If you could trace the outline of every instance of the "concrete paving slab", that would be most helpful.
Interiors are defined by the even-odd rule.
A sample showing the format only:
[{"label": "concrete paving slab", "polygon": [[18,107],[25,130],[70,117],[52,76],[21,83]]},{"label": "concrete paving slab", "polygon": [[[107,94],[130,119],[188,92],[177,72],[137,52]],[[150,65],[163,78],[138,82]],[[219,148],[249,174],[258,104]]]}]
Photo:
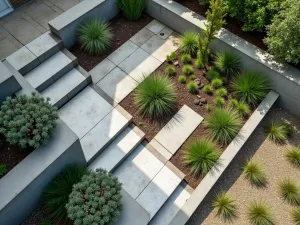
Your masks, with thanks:
[{"label": "concrete paving slab", "polygon": [[138,46],[131,41],[130,40],[126,42],[111,54],[108,57],[106,57],[116,65],[118,65],[130,55],[137,49],[138,49]]},{"label": "concrete paving slab", "polygon": [[[154,139],[158,142],[172,154],[175,154],[176,152],[185,141],[197,127],[202,121],[204,119],[201,116],[186,105],[184,105],[175,115],[159,132],[154,138]],[[175,139],[173,138],[176,137]]]},{"label": "concrete paving slab", "polygon": [[182,179],[180,178],[174,173],[166,166],[165,165],[154,178],[150,183],[137,198],[137,201],[150,215],[151,220],[159,210],[177,187],[180,183]]},{"label": "concrete paving slab", "polygon": [[116,67],[116,65],[110,61],[110,60],[106,58],[90,71],[89,72],[91,75],[93,83],[97,83],[103,78]]},{"label": "concrete paving slab", "polygon": [[79,3],[80,3],[80,0],[63,0],[65,1],[57,0],[48,0],[51,2],[56,6],[61,9],[61,10],[66,11],[74,6]]},{"label": "concrete paving slab", "polygon": [[156,158],[147,148],[140,144],[129,156],[116,170],[113,174],[116,176],[123,185],[123,187],[132,197],[136,199],[140,194],[147,186],[164,165],[161,161]]},{"label": "concrete paving slab", "polygon": [[19,49],[16,45],[11,42],[8,38],[3,38],[5,39],[0,40],[0,50],[1,48],[0,55],[0,60],[7,57],[9,55],[13,53]]},{"label": "concrete paving slab", "polygon": [[154,35],[156,35],[153,32],[146,28],[144,28],[141,30],[132,37],[129,39],[138,46],[141,46],[147,41]]},{"label": "concrete paving slab", "polygon": [[153,148],[157,150],[160,154],[168,160],[172,157],[172,154],[159,143],[154,139],[152,139],[149,143]]},{"label": "concrete paving slab", "polygon": [[102,89],[105,93],[117,103],[121,102],[138,84],[135,80],[122,71],[120,68],[117,67],[114,69],[107,75],[101,80],[97,83],[97,86]]},{"label": "concrete paving slab", "polygon": [[85,157],[87,162],[91,163],[94,158],[98,156],[98,154],[102,152],[107,145],[127,126],[131,119],[128,119],[120,113],[117,109],[114,109],[107,115],[94,127],[80,140]]},{"label": "concrete paving slab", "polygon": [[157,34],[165,28],[165,26],[156,20],[152,20],[146,27],[148,29],[152,32],[156,34]]},{"label": "concrete paving slab", "polygon": [[70,101],[59,110],[59,115],[62,120],[67,124],[80,139],[89,131],[101,120],[114,108],[108,103],[97,93],[90,87],[87,87],[83,90]]},{"label": "concrete paving slab", "polygon": [[167,27],[165,27],[162,31],[158,32],[160,33],[156,35],[163,39],[167,39],[173,32],[173,30]]},{"label": "concrete paving slab", "polygon": [[101,153],[97,158],[94,159],[92,163],[89,167],[89,169],[94,170],[101,168],[105,169],[110,172],[112,172],[134,149],[137,145],[139,145],[142,140],[142,137],[132,130],[132,129],[128,127]]}]

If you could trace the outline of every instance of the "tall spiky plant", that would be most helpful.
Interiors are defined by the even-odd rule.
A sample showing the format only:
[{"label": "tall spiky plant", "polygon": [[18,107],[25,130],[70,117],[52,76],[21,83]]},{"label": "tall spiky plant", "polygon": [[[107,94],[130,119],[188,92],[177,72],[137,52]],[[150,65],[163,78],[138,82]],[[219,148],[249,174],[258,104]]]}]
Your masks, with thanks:
[{"label": "tall spiky plant", "polygon": [[227,221],[231,221],[235,218],[237,217],[237,207],[236,203],[230,196],[225,193],[221,192],[223,193],[218,193],[215,197],[214,201],[212,202],[212,206],[217,210],[217,214],[222,220]]},{"label": "tall spiky plant", "polygon": [[263,202],[257,202],[255,201],[251,203],[248,209],[248,219],[249,219],[251,224],[254,225],[273,225],[275,224],[273,216],[270,212],[269,207]]}]

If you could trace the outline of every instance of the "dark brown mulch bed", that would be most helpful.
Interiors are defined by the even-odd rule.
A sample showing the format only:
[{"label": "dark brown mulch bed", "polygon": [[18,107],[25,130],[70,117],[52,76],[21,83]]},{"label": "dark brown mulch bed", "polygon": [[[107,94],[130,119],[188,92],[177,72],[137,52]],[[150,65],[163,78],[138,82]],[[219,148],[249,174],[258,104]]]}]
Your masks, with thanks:
[{"label": "dark brown mulch bed", "polygon": [[[0,134],[0,164],[4,164],[7,165],[8,172],[12,169],[28,155],[34,150],[32,149],[20,149],[19,147],[11,145],[7,142],[5,140],[4,136]],[[0,178],[4,177],[3,176],[1,177],[0,175]]]},{"label": "dark brown mulch bed", "polygon": [[[175,67],[177,72],[175,77],[170,77],[174,83],[177,96],[176,99],[175,111],[174,114],[185,104],[191,108],[205,119],[210,113],[205,109],[205,104],[201,106],[194,104],[194,100],[198,98],[197,95],[199,95],[207,100],[207,104],[211,105],[214,109],[215,105],[214,102],[215,94],[211,95],[206,94],[203,90],[199,90],[199,94],[190,94],[186,88],[186,84],[182,84],[178,82],[178,77],[183,74],[182,69],[183,65],[180,59],[181,53],[177,50],[178,57],[179,67]],[[138,109],[134,103],[134,95],[135,94],[131,93],[119,104],[133,116],[133,123],[137,125],[146,135],[145,136],[149,142],[163,127],[172,117],[172,115],[164,121],[158,122],[152,121],[148,119],[144,118],[139,114]],[[186,174],[185,179],[191,187],[196,188],[201,181],[203,177],[196,177],[190,174],[189,167],[186,166],[183,161],[183,155],[188,143],[194,139],[201,137],[207,134],[207,130],[202,122],[191,135],[170,160],[176,167]],[[194,66],[194,73],[196,77],[200,79],[202,84],[209,84],[209,80],[205,77],[206,73],[206,69],[196,69]],[[159,73],[164,73],[166,67],[171,65],[165,62],[155,71]],[[228,88],[229,84],[224,86],[227,87],[229,93],[228,98],[232,97],[231,96],[230,89]],[[221,146],[220,149],[221,153],[225,150],[226,146]],[[190,80],[188,77],[187,84]],[[195,60],[193,58],[193,66]]]},{"label": "dark brown mulch bed", "polygon": [[123,44],[133,36],[140,30],[153,20],[153,18],[146,14],[143,14],[139,20],[135,21],[131,21],[127,20],[125,16],[121,14],[119,14],[110,21],[110,26],[112,29],[114,36],[112,42],[111,47],[107,53],[97,56],[91,56],[84,52],[80,50],[80,46],[76,43],[69,51],[74,54],[78,59],[80,64],[85,70],[89,71],[97,65],[110,54]]}]

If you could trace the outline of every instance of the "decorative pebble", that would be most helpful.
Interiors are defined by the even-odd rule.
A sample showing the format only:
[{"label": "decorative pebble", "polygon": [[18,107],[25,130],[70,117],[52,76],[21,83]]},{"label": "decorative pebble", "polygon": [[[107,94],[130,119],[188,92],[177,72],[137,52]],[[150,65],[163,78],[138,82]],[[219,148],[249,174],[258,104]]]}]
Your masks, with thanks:
[{"label": "decorative pebble", "polygon": [[206,98],[202,98],[201,97],[200,102],[206,104],[207,103],[207,99]]},{"label": "decorative pebble", "polygon": [[199,95],[197,95],[197,98],[201,99],[201,96]]},{"label": "decorative pebble", "polygon": [[174,66],[180,67],[179,66],[179,65],[178,61],[176,61],[174,62]]},{"label": "decorative pebble", "polygon": [[193,81],[198,85],[202,84],[201,83],[201,80],[198,78]]},{"label": "decorative pebble", "polygon": [[195,99],[194,102],[195,105],[199,105],[200,104],[200,100],[199,99]]}]

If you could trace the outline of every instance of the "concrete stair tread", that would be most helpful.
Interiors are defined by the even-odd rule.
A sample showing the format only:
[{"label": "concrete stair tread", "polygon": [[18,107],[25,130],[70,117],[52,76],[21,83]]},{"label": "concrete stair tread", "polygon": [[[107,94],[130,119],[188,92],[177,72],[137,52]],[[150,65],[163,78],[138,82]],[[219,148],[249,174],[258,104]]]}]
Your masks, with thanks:
[{"label": "concrete stair tread", "polygon": [[106,171],[112,172],[130,153],[134,150],[136,146],[140,144],[143,139],[143,136],[141,136],[135,132],[132,128],[128,127],[105,149],[97,158],[95,158],[89,167],[89,169],[94,170],[98,168],[102,168],[108,170]]},{"label": "concrete stair tread", "polygon": [[74,68],[54,83],[41,93],[43,97],[49,97],[52,104],[58,107],[60,107],[75,95],[87,85],[87,83],[86,79],[79,71]]},{"label": "concrete stair tread", "polygon": [[[31,71],[25,75],[25,79],[35,88],[39,91],[43,91],[44,90],[53,83],[61,77],[64,73],[69,71],[73,67],[72,62],[72,60],[66,56],[63,52],[59,51],[54,55]],[[65,69],[66,71],[63,70]]]}]

